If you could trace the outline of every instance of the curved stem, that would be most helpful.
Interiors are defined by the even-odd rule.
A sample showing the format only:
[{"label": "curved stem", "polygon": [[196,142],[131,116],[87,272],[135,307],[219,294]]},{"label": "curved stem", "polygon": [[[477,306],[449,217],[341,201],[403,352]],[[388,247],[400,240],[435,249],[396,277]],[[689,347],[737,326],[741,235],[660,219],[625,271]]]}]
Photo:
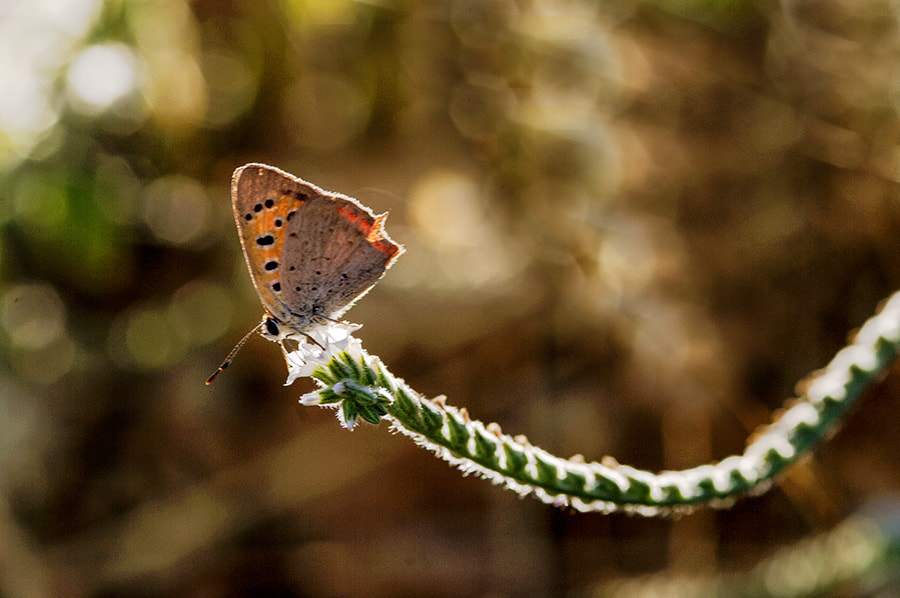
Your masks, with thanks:
[{"label": "curved stem", "polygon": [[470,419],[466,411],[446,404],[443,398],[428,400],[391,374],[378,358],[361,352],[355,357],[342,352],[311,375],[326,386],[318,391],[317,403],[341,408],[342,418],[350,428],[358,417],[374,423],[385,417],[391,421],[392,427],[466,472],[475,472],[522,495],[531,494],[547,503],[587,511],[609,512],[623,510],[649,516],[688,510],[699,505],[724,506],[743,494],[766,491],[773,478],[832,432],[862,392],[882,374],[900,350],[900,292],[889,299],[880,312],[867,321],[851,344],[839,351],[828,366],[813,376],[804,395],[787,403],[777,419],[756,433],[744,452],[715,463],[684,470],[655,473],[622,465],[609,458],[589,464],[580,459],[561,459],[530,443],[523,437],[503,434],[499,426]]}]

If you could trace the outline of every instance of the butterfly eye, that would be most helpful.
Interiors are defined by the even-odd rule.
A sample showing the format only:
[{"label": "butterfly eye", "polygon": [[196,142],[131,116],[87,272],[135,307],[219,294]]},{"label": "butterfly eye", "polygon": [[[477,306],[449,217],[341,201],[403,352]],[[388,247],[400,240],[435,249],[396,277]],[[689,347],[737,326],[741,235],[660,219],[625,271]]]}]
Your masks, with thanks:
[{"label": "butterfly eye", "polygon": [[267,318],[265,325],[267,333],[273,336],[278,336],[280,331],[277,323],[271,318]]}]

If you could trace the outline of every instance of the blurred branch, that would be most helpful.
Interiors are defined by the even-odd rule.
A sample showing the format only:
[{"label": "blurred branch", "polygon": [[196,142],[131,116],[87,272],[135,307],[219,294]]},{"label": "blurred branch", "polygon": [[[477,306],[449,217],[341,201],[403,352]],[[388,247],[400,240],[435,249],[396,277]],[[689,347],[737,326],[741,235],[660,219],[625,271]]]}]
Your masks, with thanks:
[{"label": "blurred branch", "polygon": [[897,579],[900,560],[900,505],[894,500],[872,501],[863,511],[849,518],[830,531],[780,550],[745,573],[697,576],[660,574],[596,584],[587,595],[596,597],[669,596],[682,598],[731,596],[795,598],[839,595],[852,589],[854,585],[864,584],[868,593]]},{"label": "blurred branch", "polygon": [[722,461],[685,470],[654,473],[619,464],[612,458],[587,464],[581,456],[563,460],[529,443],[525,437],[504,435],[498,425],[470,419],[466,411],[447,405],[442,398],[427,400],[390,373],[379,359],[363,352],[357,360],[344,351],[333,358],[327,365],[318,367],[311,375],[326,387],[318,391],[320,404],[340,408],[343,420],[351,429],[358,417],[371,422],[386,416],[395,428],[467,473],[475,472],[522,495],[532,494],[546,503],[586,511],[610,512],[620,510],[650,516],[688,510],[699,505],[724,507],[743,494],[766,491],[773,478],[834,431],[851,406],[869,385],[876,381],[894,359],[900,347],[900,292],[888,299],[882,310],[866,322],[850,345],[839,351],[828,366],[812,377],[803,396],[788,402],[771,424],[758,431],[742,455],[728,457]]}]

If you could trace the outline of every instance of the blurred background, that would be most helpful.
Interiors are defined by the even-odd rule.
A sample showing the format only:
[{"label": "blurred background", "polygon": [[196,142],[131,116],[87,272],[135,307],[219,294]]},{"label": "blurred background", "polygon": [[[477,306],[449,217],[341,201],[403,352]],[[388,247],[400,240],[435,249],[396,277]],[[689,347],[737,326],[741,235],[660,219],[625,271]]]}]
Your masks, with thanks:
[{"label": "blurred background", "polygon": [[[692,467],[742,451],[748,433],[765,422],[806,374],[822,366],[900,282],[898,183],[900,8],[891,0],[636,0],[602,3],[585,0],[106,0],[1,0],[0,25],[0,596],[550,596],[609,590],[613,582],[654,574],[701,576],[743,572],[798,541],[828,532],[877,498],[900,492],[900,378],[895,371],[868,393],[840,432],[763,496],[741,500],[730,510],[662,520],[574,513],[547,507],[457,472],[382,425],[342,431],[331,410],[297,407],[309,380],[284,388],[286,370],[278,347],[255,337],[211,388],[202,383],[262,312],[244,265],[230,209],[230,173],[248,161],[266,162],[391,214],[386,229],[408,251],[349,316],[365,346],[421,393],[447,401],[563,457],[576,453],[653,470]],[[865,576],[830,591],[844,596],[888,595],[900,586]]]}]

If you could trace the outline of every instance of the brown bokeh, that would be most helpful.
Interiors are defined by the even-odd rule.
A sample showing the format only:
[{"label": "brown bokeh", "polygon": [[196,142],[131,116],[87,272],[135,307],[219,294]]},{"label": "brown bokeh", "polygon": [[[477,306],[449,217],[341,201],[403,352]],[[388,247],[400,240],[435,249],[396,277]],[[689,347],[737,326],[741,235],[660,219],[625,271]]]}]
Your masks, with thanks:
[{"label": "brown bokeh", "polygon": [[0,108],[0,594],[90,596],[547,596],[576,592],[611,580],[662,571],[705,574],[746,570],[778,548],[830,529],[874,497],[900,492],[897,375],[870,391],[839,433],[764,496],[744,499],[729,510],[661,520],[560,511],[460,474],[383,425],[344,432],[331,411],[296,406],[309,381],[283,388],[286,371],[277,347],[254,338],[213,386],[202,383],[261,312],[242,261],[228,196],[231,170],[249,161],[267,162],[391,215],[386,228],[408,251],[351,313],[365,347],[424,395],[437,396],[559,455],[611,456],[650,470],[689,468],[742,451],[748,433],[767,421],[804,375],[823,365],[900,281],[897,187],[900,18],[888,0],[784,2],[619,2],[606,9],[589,0],[443,0],[415,2],[161,0],[149,3],[82,1],[13,9],[0,27],[7,34],[0,69],[6,90]]}]

